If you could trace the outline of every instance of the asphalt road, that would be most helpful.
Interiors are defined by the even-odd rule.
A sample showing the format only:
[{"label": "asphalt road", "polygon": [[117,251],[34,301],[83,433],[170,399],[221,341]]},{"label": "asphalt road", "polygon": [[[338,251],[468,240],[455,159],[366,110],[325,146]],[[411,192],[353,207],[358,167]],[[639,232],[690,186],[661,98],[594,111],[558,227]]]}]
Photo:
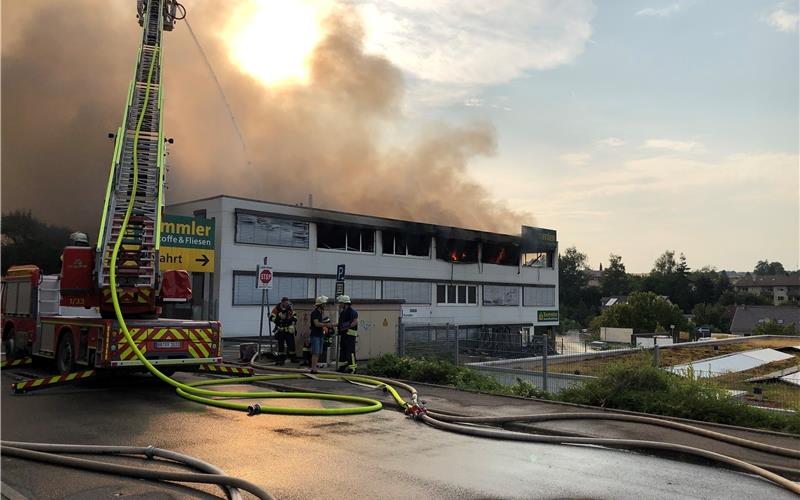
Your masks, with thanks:
[{"label": "asphalt road", "polygon": [[[6,389],[2,393],[2,439],[83,444],[153,445],[192,455],[214,464],[231,474],[261,485],[278,498],[637,498],[684,498],[769,499],[795,498],[791,494],[758,478],[715,467],[687,463],[627,452],[588,447],[503,442],[450,434],[408,419],[398,412],[387,410],[367,415],[332,417],[255,416],[207,407],[180,398],[173,390],[146,374],[107,381],[94,381],[15,396]],[[208,486],[190,489],[60,468],[2,457],[2,482],[27,497],[41,499],[144,498],[210,498],[221,490]],[[370,390],[341,383],[340,392],[367,394]],[[6,388],[15,380],[5,371],[1,380]],[[194,377],[183,373],[177,377],[186,380]]]}]

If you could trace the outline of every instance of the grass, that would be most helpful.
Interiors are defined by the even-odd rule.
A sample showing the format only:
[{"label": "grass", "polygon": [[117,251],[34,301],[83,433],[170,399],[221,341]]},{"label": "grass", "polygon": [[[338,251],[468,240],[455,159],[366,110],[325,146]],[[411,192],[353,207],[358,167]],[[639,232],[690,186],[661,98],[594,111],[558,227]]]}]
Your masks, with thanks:
[{"label": "grass", "polygon": [[735,398],[713,381],[675,375],[652,366],[649,354],[642,354],[604,365],[597,373],[598,378],[579,386],[565,390],[556,395],[547,393],[527,382],[519,380],[512,386],[503,385],[491,377],[441,359],[402,357],[390,354],[371,360],[367,366],[368,373],[379,376],[423,382],[504,395],[531,397],[690,419],[800,434],[800,412],[783,414],[753,407]]}]

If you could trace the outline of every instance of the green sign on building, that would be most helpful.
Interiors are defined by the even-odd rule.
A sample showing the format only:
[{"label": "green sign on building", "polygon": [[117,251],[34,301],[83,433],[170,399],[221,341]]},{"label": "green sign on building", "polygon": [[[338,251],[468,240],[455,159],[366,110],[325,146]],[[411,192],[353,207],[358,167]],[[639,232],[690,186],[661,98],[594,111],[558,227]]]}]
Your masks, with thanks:
[{"label": "green sign on building", "polygon": [[559,310],[538,310],[537,313],[537,321],[542,322],[555,322],[559,321]]}]

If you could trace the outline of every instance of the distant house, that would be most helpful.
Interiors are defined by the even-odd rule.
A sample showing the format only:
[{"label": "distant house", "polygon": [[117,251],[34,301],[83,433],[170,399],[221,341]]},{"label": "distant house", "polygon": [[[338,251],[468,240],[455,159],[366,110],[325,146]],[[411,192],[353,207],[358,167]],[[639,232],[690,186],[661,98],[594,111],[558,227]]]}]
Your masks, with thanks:
[{"label": "distant house", "polygon": [[734,288],[739,292],[761,295],[771,299],[774,305],[782,305],[791,304],[796,305],[800,304],[800,272],[794,272],[785,274],[764,276],[754,275],[747,275],[736,282]]},{"label": "distant house", "polygon": [[800,307],[786,306],[781,307],[773,306],[750,306],[744,305],[736,307],[730,330],[732,334],[745,335],[749,335],[757,325],[771,320],[786,326],[793,324],[800,327]]},{"label": "distant house", "polygon": [[586,285],[590,287],[601,288],[601,282],[603,275],[602,263],[599,270],[587,269],[585,272],[588,280]]}]

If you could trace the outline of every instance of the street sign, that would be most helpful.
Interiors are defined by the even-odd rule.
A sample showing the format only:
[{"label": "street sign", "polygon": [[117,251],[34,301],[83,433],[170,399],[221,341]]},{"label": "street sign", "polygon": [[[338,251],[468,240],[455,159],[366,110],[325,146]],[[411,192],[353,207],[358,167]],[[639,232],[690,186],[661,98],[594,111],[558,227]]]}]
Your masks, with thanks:
[{"label": "street sign", "polygon": [[335,286],[335,297],[338,297],[337,298],[345,293],[345,282],[343,281],[336,281]]},{"label": "street sign", "polygon": [[258,270],[256,284],[256,288],[259,289],[272,290],[273,275],[271,267],[267,266],[259,265]]},{"label": "street sign", "polygon": [[159,269],[164,270],[185,270],[191,272],[214,272],[215,262],[215,220],[211,219],[172,215],[164,215],[161,224],[160,246],[159,253]]},{"label": "street sign", "polygon": [[345,264],[341,264],[337,266],[336,280],[339,281],[344,281],[345,279]]}]

